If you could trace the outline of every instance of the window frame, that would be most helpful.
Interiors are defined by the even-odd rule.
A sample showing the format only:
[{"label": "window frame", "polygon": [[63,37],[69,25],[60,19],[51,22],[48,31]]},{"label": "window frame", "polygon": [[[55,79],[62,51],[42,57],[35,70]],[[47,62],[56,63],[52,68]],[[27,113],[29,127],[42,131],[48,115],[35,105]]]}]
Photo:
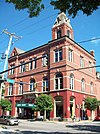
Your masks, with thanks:
[{"label": "window frame", "polygon": [[42,57],[42,66],[44,67],[48,65],[48,54],[43,54]]},{"label": "window frame", "polygon": [[57,49],[53,52],[55,52],[54,60],[55,62],[59,62],[62,61],[63,57],[61,56],[63,56],[62,51],[62,49]]},{"label": "window frame", "polygon": [[82,78],[81,83],[81,91],[84,92],[85,90],[85,82],[84,78]]},{"label": "window frame", "polygon": [[90,87],[90,93],[93,94],[94,94],[94,85],[92,81],[91,80]]},{"label": "window frame", "polygon": [[8,92],[9,97],[10,96],[13,95],[13,84],[11,83],[9,83]]},{"label": "window frame", "polygon": [[84,57],[82,56],[80,56],[80,67],[84,67]]},{"label": "window frame", "polygon": [[15,71],[13,67],[15,67],[15,64],[11,64],[10,67],[11,71],[10,69],[10,75],[13,75]]},{"label": "window frame", "polygon": [[19,94],[23,94],[23,85],[22,80],[19,85],[18,95]]},{"label": "window frame", "polygon": [[31,79],[30,81],[30,85],[29,86],[30,92],[36,91],[35,90],[35,86],[34,88],[35,80],[36,79]]},{"label": "window frame", "polygon": [[73,62],[73,50],[69,48],[68,51],[68,60],[71,62]]},{"label": "window frame", "polygon": [[72,74],[70,74],[70,89],[73,90],[74,90],[74,83],[75,85],[74,80],[74,75]]},{"label": "window frame", "polygon": [[46,77],[44,77],[42,83],[42,90],[43,92],[48,91],[48,78]]},{"label": "window frame", "polygon": [[61,38],[62,34],[62,33],[60,28],[58,31],[57,29],[57,39]]},{"label": "window frame", "polygon": [[[62,73],[57,73],[55,76],[55,89],[58,90],[63,89],[63,77]],[[57,77],[57,75],[58,75],[58,76]],[[60,76],[60,77],[59,78],[59,76]]]},{"label": "window frame", "polygon": [[22,73],[26,71],[26,65],[24,63],[26,62],[23,61],[21,62],[20,63],[20,73]]}]

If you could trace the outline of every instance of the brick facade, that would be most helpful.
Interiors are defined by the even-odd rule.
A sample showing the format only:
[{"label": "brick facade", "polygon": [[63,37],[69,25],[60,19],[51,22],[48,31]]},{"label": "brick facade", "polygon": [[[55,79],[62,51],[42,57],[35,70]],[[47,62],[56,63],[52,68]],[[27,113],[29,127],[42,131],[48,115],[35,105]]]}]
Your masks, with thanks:
[{"label": "brick facade", "polygon": [[[11,68],[11,66],[16,66],[26,62],[30,62],[28,63],[12,70],[14,70],[14,72],[9,71],[8,73],[8,77],[15,80],[17,82],[9,89],[10,84],[8,83],[7,82],[5,97],[9,99],[12,103],[12,108],[11,115],[16,116],[21,113],[21,114],[24,118],[27,115],[27,117],[31,118],[32,114],[36,114],[32,109],[20,108],[16,108],[16,103],[34,103],[35,97],[42,93],[50,94],[53,98],[54,105],[54,109],[49,113],[47,117],[52,120],[55,119],[59,119],[57,118],[62,117],[66,120],[70,120],[74,115],[75,114],[77,118],[81,118],[82,119],[86,117],[86,116],[90,117],[90,112],[85,110],[84,105],[84,100],[87,96],[94,97],[98,97],[99,100],[100,98],[99,93],[100,85],[100,81],[96,79],[96,68],[80,69],[86,67],[90,67],[96,64],[96,60],[95,60],[93,51],[89,52],[87,51],[74,41],[73,29],[72,28],[70,24],[70,21],[63,12],[57,16],[55,23],[52,28],[52,40],[48,42],[48,43],[34,49],[24,52],[17,48],[14,48],[8,61],[8,67]],[[36,88],[32,87],[30,87],[30,82],[36,83],[37,87]],[[44,54],[48,56],[43,57]],[[29,116],[28,113],[29,113],[31,114]],[[74,70],[77,69],[78,67],[78,70]],[[12,92],[9,91],[12,90]],[[22,89],[23,91],[20,90]]]}]

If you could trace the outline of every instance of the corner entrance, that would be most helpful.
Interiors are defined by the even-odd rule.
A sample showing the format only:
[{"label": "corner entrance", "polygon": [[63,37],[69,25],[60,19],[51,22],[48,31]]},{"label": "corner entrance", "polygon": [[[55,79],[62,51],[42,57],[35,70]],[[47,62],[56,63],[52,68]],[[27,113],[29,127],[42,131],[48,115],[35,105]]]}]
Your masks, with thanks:
[{"label": "corner entrance", "polygon": [[62,96],[59,96],[55,97],[55,105],[54,103],[55,106],[54,111],[55,117],[63,117],[63,100]]},{"label": "corner entrance", "polygon": [[75,114],[75,98],[71,96],[70,99],[70,119],[71,117],[72,119]]}]

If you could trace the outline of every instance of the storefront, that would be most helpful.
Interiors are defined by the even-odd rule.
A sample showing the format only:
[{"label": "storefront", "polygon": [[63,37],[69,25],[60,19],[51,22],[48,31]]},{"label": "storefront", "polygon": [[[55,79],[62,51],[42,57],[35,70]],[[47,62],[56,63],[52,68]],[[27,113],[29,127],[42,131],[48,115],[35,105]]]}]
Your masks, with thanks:
[{"label": "storefront", "polygon": [[35,107],[35,105],[34,104],[26,103],[16,103],[17,111],[18,118],[23,118],[32,119],[36,117],[36,112],[34,111]]}]

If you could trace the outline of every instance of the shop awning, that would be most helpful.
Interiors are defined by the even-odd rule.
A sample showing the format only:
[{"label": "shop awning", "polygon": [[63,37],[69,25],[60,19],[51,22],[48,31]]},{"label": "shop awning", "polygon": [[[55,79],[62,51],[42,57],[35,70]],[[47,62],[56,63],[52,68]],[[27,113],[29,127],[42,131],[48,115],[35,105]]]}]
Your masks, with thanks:
[{"label": "shop awning", "polygon": [[24,103],[17,103],[16,106],[18,108],[35,108],[35,105],[34,104]]}]

